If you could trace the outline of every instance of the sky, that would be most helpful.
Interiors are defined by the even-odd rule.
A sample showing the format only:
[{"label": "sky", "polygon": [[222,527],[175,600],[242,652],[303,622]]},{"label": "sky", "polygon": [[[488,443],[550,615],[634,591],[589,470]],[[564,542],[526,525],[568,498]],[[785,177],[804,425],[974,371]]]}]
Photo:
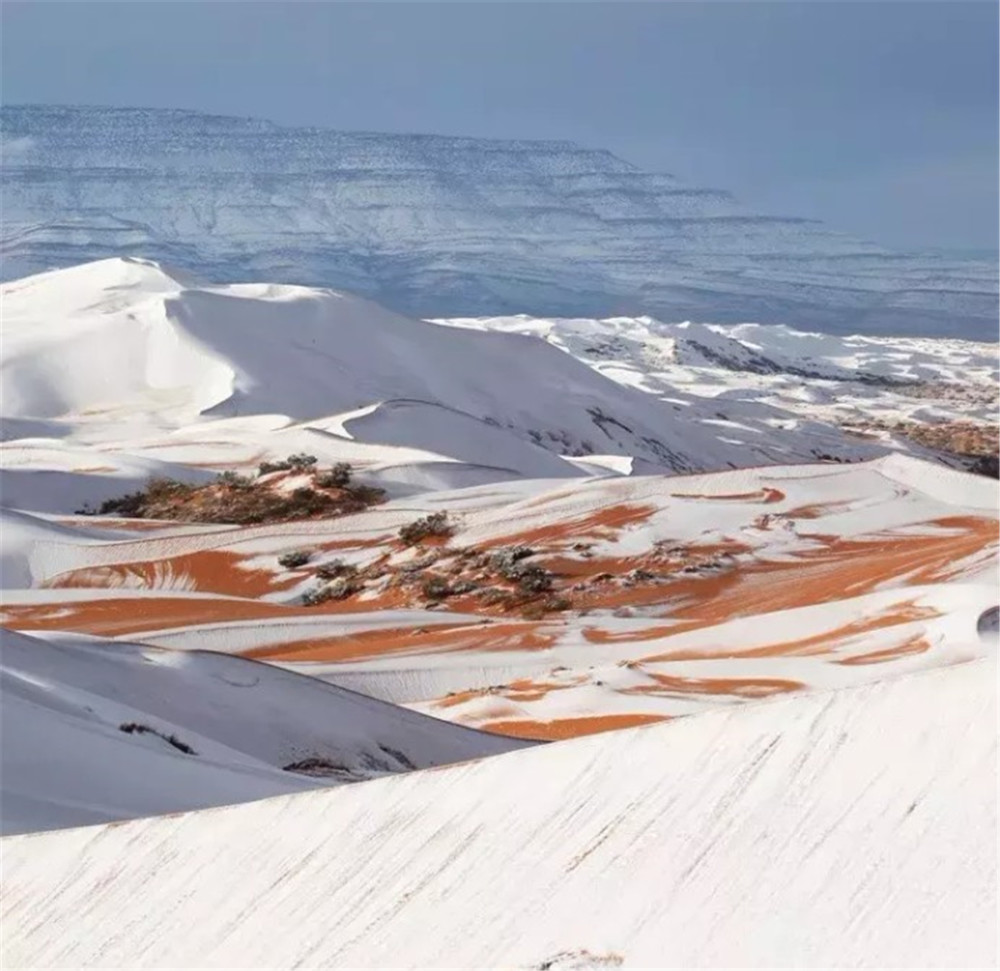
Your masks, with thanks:
[{"label": "sky", "polygon": [[359,130],[572,140],[592,148],[606,148],[644,168],[672,173],[692,184],[726,188],[757,211],[821,218],[832,227],[895,248],[996,251],[998,236],[998,5],[992,0],[905,0],[630,2],[327,2],[55,2],[6,0],[0,5],[2,102],[174,107],[265,118],[279,123]]}]

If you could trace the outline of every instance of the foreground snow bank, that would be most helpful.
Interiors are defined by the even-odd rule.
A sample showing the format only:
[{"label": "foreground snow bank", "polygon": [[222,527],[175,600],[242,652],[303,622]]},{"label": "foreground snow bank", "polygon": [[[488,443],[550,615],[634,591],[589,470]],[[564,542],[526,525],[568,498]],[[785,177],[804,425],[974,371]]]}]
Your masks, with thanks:
[{"label": "foreground snow bank", "polygon": [[13,965],[435,967],[688,966],[987,966],[996,959],[996,807],[995,658],[839,691],[714,711],[666,726],[624,731],[342,789],[285,796],[242,806],[3,841],[6,892],[4,962]]}]

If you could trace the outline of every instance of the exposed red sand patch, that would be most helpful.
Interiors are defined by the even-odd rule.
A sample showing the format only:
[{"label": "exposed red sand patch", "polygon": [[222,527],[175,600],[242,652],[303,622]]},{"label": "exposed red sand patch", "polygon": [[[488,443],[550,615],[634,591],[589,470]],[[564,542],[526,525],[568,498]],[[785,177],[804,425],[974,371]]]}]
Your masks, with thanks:
[{"label": "exposed red sand patch", "polygon": [[617,531],[648,519],[658,508],[653,505],[620,504],[604,507],[585,516],[570,520],[563,520],[549,525],[523,530],[489,540],[489,545],[481,544],[482,549],[513,545],[534,545],[592,538],[597,539],[612,539]]},{"label": "exposed red sand patch", "polygon": [[651,724],[670,720],[670,716],[632,713],[596,716],[564,718],[546,722],[530,720],[496,720],[476,726],[482,730],[511,737],[542,741],[564,740],[581,736]]},{"label": "exposed red sand patch", "polygon": [[243,652],[243,656],[272,661],[320,661],[333,662],[366,659],[401,653],[417,653],[423,655],[455,651],[542,650],[551,647],[555,636],[539,631],[541,624],[530,622],[513,622],[498,624],[454,625],[442,624],[416,632],[408,628],[392,628],[364,631],[354,634],[322,638],[311,638],[258,648]]},{"label": "exposed red sand patch", "polygon": [[167,629],[243,620],[271,619],[314,614],[315,610],[290,608],[264,602],[202,598],[159,597],[152,596],[139,598],[113,598],[76,602],[10,605],[4,609],[4,623],[10,627],[23,630],[63,630],[107,636],[115,636]]},{"label": "exposed red sand patch", "polygon": [[851,505],[849,502],[834,502],[816,503],[801,506],[775,514],[783,519],[791,520],[798,519],[810,520],[820,518],[825,515],[830,515],[849,510]]},{"label": "exposed red sand patch", "polygon": [[248,568],[242,565],[246,558],[230,551],[218,550],[204,550],[162,559],[82,568],[52,577],[40,586],[44,588],[140,588],[153,590],[171,587],[238,597],[255,598],[290,587],[302,578],[293,574],[278,577],[266,570]]},{"label": "exposed red sand patch", "polygon": [[[939,519],[926,525],[951,530],[942,534],[915,535],[889,532],[848,539],[816,536],[807,537],[823,544],[820,548],[798,551],[789,562],[746,562],[729,571],[659,584],[661,599],[673,601],[669,615],[677,624],[649,627],[642,631],[614,634],[595,627],[584,630],[585,638],[595,643],[651,639],[754,614],[768,613],[864,595],[893,580],[910,586],[949,580],[961,573],[961,562],[979,553],[984,559],[992,557],[1000,526],[996,520],[970,516]],[[622,604],[650,601],[631,600],[635,590],[620,590]]]},{"label": "exposed red sand patch", "polygon": [[679,694],[686,695],[728,695],[746,698],[759,698],[801,690],[807,686],[802,682],[788,679],[762,678],[717,678],[703,679],[664,675],[649,671],[645,673],[657,683],[650,685],[643,685],[620,689],[619,693],[624,694],[671,696]]},{"label": "exposed red sand patch", "polygon": [[867,653],[839,660],[834,663],[845,666],[856,666],[883,663],[899,657],[924,653],[930,649],[931,645],[924,636],[916,635],[895,647]]},{"label": "exposed red sand patch", "polygon": [[[642,663],[655,663],[669,661],[708,660],[789,656],[807,656],[828,653],[850,638],[876,630],[941,616],[935,608],[917,606],[912,602],[906,602],[844,625],[807,637],[743,649],[712,650],[682,649],[642,658]],[[666,632],[675,633],[677,628],[659,628]]]},{"label": "exposed red sand patch", "polygon": [[518,679],[506,685],[497,687],[477,688],[451,693],[433,703],[434,708],[449,708],[486,695],[498,695],[507,700],[520,703],[540,700],[552,691],[569,689],[583,683],[588,679],[584,674],[564,683],[541,682],[528,678]]},{"label": "exposed red sand patch", "polygon": [[741,501],[746,502],[757,501],[769,504],[784,501],[786,497],[783,491],[769,486],[753,492],[734,494],[697,494],[671,493],[671,498],[717,501]]}]

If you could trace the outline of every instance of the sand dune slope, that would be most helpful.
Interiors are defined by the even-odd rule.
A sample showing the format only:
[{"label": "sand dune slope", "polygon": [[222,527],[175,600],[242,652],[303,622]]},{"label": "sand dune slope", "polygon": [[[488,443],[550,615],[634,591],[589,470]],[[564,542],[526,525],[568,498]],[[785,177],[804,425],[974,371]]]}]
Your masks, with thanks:
[{"label": "sand dune slope", "polygon": [[859,687],[717,710],[668,725],[617,732],[434,771],[215,810],[3,841],[5,962],[8,966],[477,967],[557,968],[626,966],[983,967],[996,961],[996,807],[995,660],[982,660]]}]

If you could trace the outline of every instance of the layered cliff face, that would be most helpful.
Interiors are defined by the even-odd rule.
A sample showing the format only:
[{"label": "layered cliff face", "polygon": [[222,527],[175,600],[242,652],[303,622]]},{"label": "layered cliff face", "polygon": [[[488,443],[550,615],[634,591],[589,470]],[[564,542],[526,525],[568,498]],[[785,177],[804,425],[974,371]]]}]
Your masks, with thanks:
[{"label": "layered cliff face", "polygon": [[7,278],[122,253],[155,258],[225,281],[273,279],[350,289],[412,314],[446,316],[531,312],[545,316],[648,312],[666,319],[779,322],[834,331],[885,331],[993,338],[997,308],[997,273],[991,264],[895,254],[828,231],[814,221],[763,216],[747,211],[725,192],[686,186],[670,176],[646,173],[606,152],[587,150],[566,142],[527,142],[341,132],[281,127],[267,122],[176,111],[22,106],[3,108],[3,277]]}]

